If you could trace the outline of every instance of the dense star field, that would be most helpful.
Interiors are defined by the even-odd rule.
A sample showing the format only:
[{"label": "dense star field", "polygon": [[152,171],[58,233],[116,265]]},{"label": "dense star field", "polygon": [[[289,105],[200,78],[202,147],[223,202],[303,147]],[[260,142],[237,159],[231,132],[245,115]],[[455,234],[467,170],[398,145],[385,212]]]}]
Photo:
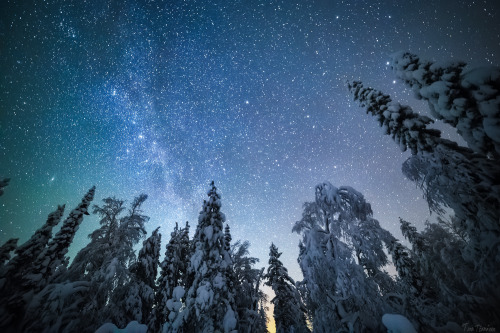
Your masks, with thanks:
[{"label": "dense star field", "polygon": [[[12,178],[0,200],[0,243],[17,236],[21,245],[60,203],[72,209],[92,185],[96,185],[96,205],[109,195],[130,201],[142,192],[149,195],[143,209],[151,218],[147,225],[148,233],[160,226],[164,245],[176,222],[196,224],[211,179],[222,195],[222,206],[234,239],[249,239],[251,255],[260,258],[262,266],[267,264],[269,247],[273,241],[283,253],[282,260],[293,278],[301,279],[297,261],[299,237],[290,230],[301,215],[303,202],[314,200],[314,186],[326,180],[337,186],[350,185],[365,195],[381,225],[400,239],[398,216],[421,227],[430,214],[421,192],[401,174],[401,164],[411,153],[403,153],[378,126],[377,122],[354,103],[344,81],[356,78],[389,94],[396,100],[413,105],[416,112],[427,113],[427,105],[414,100],[410,92],[396,80],[388,65],[389,54],[404,49],[434,60],[460,59],[472,66],[500,64],[499,1],[292,1],[2,1],[0,7],[0,177]],[[88,242],[87,235],[99,225],[97,216],[86,217],[72,245],[72,254]],[[451,130],[443,136],[457,138]]]}]

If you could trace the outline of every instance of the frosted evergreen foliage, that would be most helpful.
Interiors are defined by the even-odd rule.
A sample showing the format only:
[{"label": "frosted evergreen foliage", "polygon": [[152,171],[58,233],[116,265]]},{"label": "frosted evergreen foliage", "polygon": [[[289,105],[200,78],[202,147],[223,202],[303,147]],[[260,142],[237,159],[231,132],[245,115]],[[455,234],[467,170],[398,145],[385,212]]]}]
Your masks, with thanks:
[{"label": "frosted evergreen foliage", "polygon": [[[23,300],[24,294],[28,292],[32,286],[32,282],[27,285],[18,282],[23,281],[24,277],[32,273],[34,262],[46,248],[49,241],[52,235],[52,230],[61,220],[64,210],[64,206],[59,206],[56,211],[49,214],[47,221],[41,228],[36,231],[30,239],[19,247],[15,248],[15,255],[2,270],[1,275],[4,278],[0,280],[0,288],[1,294],[0,299],[0,303],[8,308],[2,310],[3,313],[10,313],[15,307],[23,308],[24,304]],[[10,249],[14,250],[12,246]]]},{"label": "frosted evergreen foliage", "polygon": [[92,187],[84,197],[78,207],[73,209],[65,220],[59,232],[49,241],[53,227],[60,221],[65,206],[59,206],[57,210],[50,214],[46,222],[27,242],[17,249],[17,255],[7,264],[8,274],[3,284],[0,311],[0,327],[4,331],[16,331],[20,325],[25,324],[28,317],[24,318],[32,300],[40,292],[51,284],[66,269],[68,259],[66,255],[84,215],[88,215],[87,210],[93,198],[96,187]]},{"label": "frosted evergreen foliage", "polygon": [[274,316],[277,333],[306,333],[310,331],[306,323],[306,309],[303,303],[294,281],[288,274],[287,270],[279,259],[281,254],[273,243],[270,248],[269,259],[269,264],[267,272],[265,276],[267,280],[265,284],[271,287],[276,296],[270,301],[274,306]]},{"label": "frosted evergreen foliage", "polygon": [[305,203],[302,219],[295,224],[293,231],[302,235],[298,260],[304,277],[301,283],[305,300],[314,329],[320,332],[334,330],[347,331],[380,330],[380,319],[386,306],[382,296],[395,289],[393,281],[383,269],[388,262],[383,246],[395,240],[390,233],[380,227],[378,221],[373,218],[370,204],[366,202],[362,194],[350,187],[345,186],[338,188],[327,182],[316,186],[316,197],[314,202]]},{"label": "frosted evergreen foliage", "polygon": [[130,266],[131,275],[130,281],[124,288],[125,295],[123,299],[119,293],[119,297],[114,296],[117,302],[124,299],[125,304],[124,311],[121,315],[120,321],[123,323],[134,321],[149,323],[151,319],[155,295],[155,279],[157,275],[157,269],[159,264],[159,260],[161,244],[161,234],[158,232],[159,228],[157,228],[150,237],[143,242],[143,246],[139,252],[137,261]]},{"label": "frosted evergreen foliage", "polygon": [[180,327],[185,332],[234,332],[237,328],[237,316],[233,293],[227,273],[227,269],[231,264],[230,257],[226,250],[223,226],[225,217],[221,210],[221,202],[220,197],[213,182],[208,193],[208,200],[204,202],[202,210],[199,216],[197,229],[193,239],[193,253],[188,268],[189,281],[184,311],[173,324],[174,331]]},{"label": "frosted evergreen foliage", "polygon": [[395,240],[389,244],[387,248],[390,255],[395,268],[398,274],[398,278],[403,288],[404,293],[408,295],[415,295],[421,292],[423,283],[419,275],[416,270],[414,259],[411,255],[410,250],[403,245],[398,241]]},{"label": "frosted evergreen foliage", "polygon": [[[470,263],[463,256],[467,241],[454,231],[457,221],[455,217],[450,217],[449,222],[439,218],[439,223],[427,223],[423,232],[419,232],[409,222],[401,220],[401,230],[412,246],[410,254],[411,263],[400,263],[395,265],[398,271],[405,266],[407,274],[405,282],[416,288],[413,292],[413,299],[409,300],[413,309],[413,313],[416,313],[422,327],[428,330],[434,330],[440,326],[444,326],[450,322],[456,322],[458,319],[479,325],[487,323],[500,322],[500,318],[495,310],[495,303],[490,294],[484,291],[484,282],[481,276],[481,270],[477,269],[480,263]],[[488,289],[490,293],[494,289]]]},{"label": "frosted evergreen foliage", "polygon": [[450,310],[438,301],[436,286],[427,279],[425,274],[421,274],[419,256],[422,253],[413,251],[405,247],[398,241],[395,240],[388,245],[388,252],[392,258],[392,262],[398,274],[396,278],[397,287],[391,292],[386,295],[387,301],[399,302],[400,306],[398,312],[412,319],[416,326],[423,331],[433,331],[441,324],[446,323],[450,318]]},{"label": "frosted evergreen foliage", "polygon": [[[231,246],[231,256],[233,263],[230,269],[235,291],[235,302],[238,310],[239,326],[238,332],[242,333],[263,332],[267,331],[266,325],[267,317],[262,317],[259,306],[262,307],[267,300],[266,296],[259,287],[264,275],[264,268],[257,269],[253,266],[258,262],[257,258],[248,256],[250,243],[247,241],[244,242],[238,241]],[[230,229],[226,228],[227,232]]]},{"label": "frosted evergreen foliage", "polygon": [[13,281],[10,277],[8,265],[4,264],[11,258],[11,254],[17,247],[18,238],[11,238],[3,244],[0,248],[0,320],[6,321],[10,321],[11,316],[7,308],[7,304],[10,297],[15,291],[13,290],[11,285]]},{"label": "frosted evergreen foliage", "polygon": [[35,259],[37,259],[46,248],[52,235],[52,230],[60,221],[63,215],[65,206],[63,205],[57,208],[54,212],[50,213],[45,224],[41,228],[37,230],[29,240],[17,248],[15,251],[16,256],[8,263],[7,271],[12,280],[22,279],[23,276],[28,273]]},{"label": "frosted evergreen foliage", "polygon": [[145,224],[150,218],[143,214],[141,206],[148,197],[143,194],[133,199],[126,214],[122,216],[125,211],[124,201],[113,198],[104,198],[102,207],[95,205],[93,211],[101,217],[101,227],[89,235],[91,242],[76,255],[64,278],[72,281],[81,280],[89,282],[89,291],[85,295],[85,301],[79,316],[75,321],[94,330],[105,321],[110,321],[120,326],[127,325],[125,305],[125,298],[127,294],[127,285],[131,279],[131,274],[129,268],[130,264],[136,262],[136,257],[133,247],[146,235]]},{"label": "frosted evergreen foliage", "polygon": [[224,235],[225,247],[226,252],[229,253],[231,250],[231,245],[232,237],[231,237],[229,224],[226,224],[224,231]]},{"label": "frosted evergreen foliage", "polygon": [[417,114],[408,106],[402,105],[393,101],[390,96],[372,88],[367,88],[359,81],[348,83],[348,87],[354,98],[354,100],[359,102],[361,106],[366,108],[367,113],[371,114],[376,117],[385,134],[391,136],[403,152],[409,149],[415,154],[427,151],[432,151],[436,145],[441,144],[456,147],[455,143],[440,138],[440,131],[435,129],[428,129],[427,125],[432,124],[433,120],[428,117]]},{"label": "frosted evergreen foliage", "polygon": [[258,316],[254,326],[253,328],[255,333],[269,333],[267,326],[268,322],[267,311],[268,313],[269,309],[265,304],[267,301],[267,297],[264,293],[264,295],[266,298],[261,300],[259,304],[258,312]]},{"label": "frosted evergreen foliage", "polygon": [[441,64],[420,59],[417,55],[407,52],[399,52],[392,56],[392,67],[398,77],[415,92],[417,98],[428,101],[431,114],[437,118],[455,127],[471,149],[482,154],[493,156],[497,159],[500,155],[500,68],[491,66],[464,70],[466,63],[455,61]]},{"label": "frosted evergreen foliage", "polygon": [[25,332],[78,332],[82,330],[83,324],[74,320],[80,315],[80,310],[85,304],[85,296],[89,291],[89,283],[85,281],[76,281],[74,282],[66,281],[61,283],[52,283],[43,288],[40,292],[36,293],[28,305],[25,316],[22,323],[20,331]]},{"label": "frosted evergreen foliage", "polygon": [[410,109],[393,102],[389,96],[371,88],[364,88],[360,82],[349,83],[349,88],[355,99],[377,118],[386,131],[403,149],[411,148],[413,154],[403,165],[403,173],[422,189],[432,211],[443,214],[447,207],[451,208],[460,224],[456,225],[467,238],[463,254],[468,262],[478,264],[483,292],[491,295],[500,306],[500,292],[496,282],[500,277],[500,224],[500,169],[497,162],[474,152],[468,148],[458,146],[456,143],[439,137],[439,131],[427,129],[428,118],[416,115]]},{"label": "frosted evergreen foliage", "polygon": [[160,264],[160,275],[157,281],[157,292],[155,296],[155,306],[153,310],[153,314],[149,324],[150,329],[155,332],[159,332],[163,329],[165,331],[175,331],[173,325],[178,317],[184,299],[185,289],[187,286],[187,269],[191,252],[191,246],[189,238],[189,223],[186,222],[185,228],[179,229],[177,222],[174,229],[171,234],[171,238],[166,246],[165,258]]},{"label": "frosted evergreen foliage", "polygon": [[93,213],[100,216],[100,227],[87,236],[90,238],[90,243],[78,252],[71,265],[68,272],[67,277],[71,279],[75,279],[84,276],[90,277],[94,275],[103,265],[108,253],[117,241],[117,233],[120,223],[120,214],[125,210],[124,201],[109,197],[102,200],[104,204],[102,206],[96,205],[93,206]]},{"label": "frosted evergreen foliage", "polygon": [[75,234],[83,220],[84,215],[89,215],[88,208],[94,197],[95,189],[95,185],[88,192],[77,207],[70,212],[68,217],[64,221],[62,227],[48,244],[47,248],[38,256],[33,265],[32,273],[25,276],[25,283],[37,290],[41,290],[49,283],[53,281],[55,277],[66,269],[68,262],[66,255],[73,240]]}]

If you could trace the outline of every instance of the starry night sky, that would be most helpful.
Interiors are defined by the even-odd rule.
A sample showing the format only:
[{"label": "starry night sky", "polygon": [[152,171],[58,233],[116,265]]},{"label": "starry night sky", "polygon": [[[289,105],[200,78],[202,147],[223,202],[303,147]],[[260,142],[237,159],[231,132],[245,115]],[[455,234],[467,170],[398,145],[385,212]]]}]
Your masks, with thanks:
[{"label": "starry night sky", "polygon": [[[0,201],[0,243],[17,236],[24,243],[58,205],[66,203],[66,213],[75,207],[92,184],[97,186],[94,204],[111,195],[130,201],[143,191],[150,196],[143,209],[150,218],[148,232],[160,225],[163,236],[162,253],[175,222],[190,221],[193,230],[211,179],[221,192],[223,210],[232,229],[233,240],[249,239],[251,254],[261,259],[260,265],[267,265],[269,246],[273,241],[284,253],[282,259],[294,278],[300,279],[297,257],[299,236],[291,233],[294,222],[300,219],[303,202],[314,200],[314,185],[327,180],[336,186],[350,185],[365,195],[382,225],[399,237],[399,215],[421,227],[430,214],[419,190],[401,175],[401,163],[408,157],[382,131],[374,119],[353,103],[345,84],[346,79],[360,79],[425,114],[427,105],[414,99],[395,78],[387,63],[394,51],[407,50],[433,60],[461,59],[474,66],[500,63],[500,1],[480,1],[207,1],[203,0],[169,1],[1,1],[0,5],[0,176],[12,179]],[[72,253],[86,244],[88,234],[99,225],[96,215],[85,219],[72,246]],[[456,139],[452,130],[444,135]]]}]

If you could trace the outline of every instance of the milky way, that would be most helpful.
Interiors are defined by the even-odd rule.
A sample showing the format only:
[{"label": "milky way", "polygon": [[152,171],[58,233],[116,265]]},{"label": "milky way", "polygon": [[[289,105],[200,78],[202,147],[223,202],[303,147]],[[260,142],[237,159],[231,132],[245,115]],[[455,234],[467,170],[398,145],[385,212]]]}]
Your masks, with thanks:
[{"label": "milky way", "polygon": [[[144,210],[150,217],[148,232],[161,225],[164,245],[176,221],[196,223],[210,180],[214,180],[222,195],[223,209],[235,239],[249,239],[251,254],[266,264],[269,246],[273,241],[284,253],[282,257],[292,276],[299,279],[297,237],[290,229],[300,217],[303,203],[314,199],[314,185],[327,180],[337,186],[350,185],[365,195],[382,225],[399,237],[399,215],[421,227],[430,214],[420,192],[400,174],[401,163],[408,157],[379,129],[377,122],[351,101],[344,81],[357,78],[426,114],[427,106],[415,100],[394,77],[388,65],[391,53],[404,49],[433,60],[460,59],[474,66],[500,63],[499,1],[375,1],[2,1],[0,6],[0,176],[13,178],[0,199],[0,242],[19,236],[21,244],[44,222],[48,213],[64,202],[70,210],[94,183],[97,187],[95,203],[109,196],[130,200],[142,192],[150,195]],[[92,215],[83,222],[71,251],[82,247],[99,220]],[[453,131],[444,134],[456,138]]]}]

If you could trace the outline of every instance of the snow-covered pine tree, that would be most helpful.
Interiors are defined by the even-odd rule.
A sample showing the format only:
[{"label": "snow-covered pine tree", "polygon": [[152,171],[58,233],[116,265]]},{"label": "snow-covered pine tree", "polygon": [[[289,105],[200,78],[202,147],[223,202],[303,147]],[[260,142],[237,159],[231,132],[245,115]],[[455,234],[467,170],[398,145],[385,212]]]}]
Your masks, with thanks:
[{"label": "snow-covered pine tree", "polygon": [[113,318],[113,322],[116,323],[121,327],[132,321],[136,321],[140,323],[148,323],[151,319],[151,313],[153,308],[156,285],[155,284],[159,262],[161,243],[161,235],[158,228],[152,234],[152,235],[143,242],[143,246],[139,252],[138,259],[130,267],[130,280],[123,289],[123,293],[115,293],[113,297],[116,303],[125,301],[124,311],[120,315],[120,322]]},{"label": "snow-covered pine tree", "polygon": [[89,290],[89,282],[85,281],[65,281],[58,283],[50,283],[40,291],[34,295],[27,306],[21,326],[15,328],[12,332],[79,332],[84,331],[82,323],[74,321],[80,314],[80,310],[85,304],[86,296]]},{"label": "snow-covered pine tree", "polygon": [[31,287],[37,291],[43,289],[47,284],[51,282],[61,273],[66,269],[68,262],[66,255],[73,240],[75,234],[83,220],[83,215],[89,215],[88,208],[94,197],[95,189],[94,185],[84,197],[79,205],[70,212],[69,216],[65,219],[61,228],[49,243],[47,247],[38,257],[34,262],[33,268],[29,274],[25,275],[24,284]]},{"label": "snow-covered pine tree", "polygon": [[[438,327],[457,320],[465,321],[475,325],[480,325],[491,322],[500,322],[499,317],[487,296],[481,294],[482,282],[477,269],[477,263],[473,264],[465,260],[462,253],[466,241],[450,231],[450,225],[439,219],[439,223],[427,223],[424,231],[420,233],[408,222],[401,219],[401,229],[404,235],[412,245],[411,258],[411,269],[407,269],[407,282],[412,282],[410,286],[418,288],[413,294],[409,293],[412,309],[420,323],[421,327],[427,330],[434,330]],[[395,266],[399,273],[399,264]],[[408,278],[414,278],[418,281],[412,281]],[[406,263],[405,267],[410,267]]]},{"label": "snow-covered pine tree", "polygon": [[268,280],[264,283],[271,287],[276,296],[270,301],[274,306],[274,316],[277,333],[309,333],[310,331],[306,323],[306,310],[294,281],[288,274],[287,270],[279,259],[282,253],[280,253],[275,245],[271,243],[269,257],[269,264],[266,276],[264,277]]},{"label": "snow-covered pine tree", "polygon": [[[76,255],[67,273],[59,281],[67,280],[74,281],[82,280],[89,283],[89,290],[84,296],[84,300],[78,315],[72,322],[73,327],[86,327],[90,330],[95,330],[103,323],[120,317],[124,312],[124,299],[117,299],[116,295],[125,295],[124,287],[130,280],[130,272],[128,268],[131,263],[135,262],[136,256],[133,247],[146,235],[145,224],[149,218],[143,214],[141,206],[148,197],[144,193],[133,199],[127,214],[120,218],[121,213],[125,210],[124,201],[113,198],[107,198],[103,200],[104,204],[100,206],[94,205],[94,212],[101,217],[101,227],[89,235],[91,242]],[[115,323],[124,326],[126,323]]]},{"label": "snow-covered pine tree", "polygon": [[16,256],[11,260],[9,262],[6,268],[10,280],[15,281],[20,281],[24,275],[30,272],[30,268],[36,258],[37,259],[47,246],[52,235],[52,230],[60,221],[64,212],[65,204],[57,208],[54,212],[50,213],[45,224],[41,228],[36,231],[30,239],[16,249],[15,252]]},{"label": "snow-covered pine tree", "polygon": [[433,295],[433,290],[430,285],[424,283],[424,279],[417,268],[418,263],[415,260],[419,258],[415,253],[407,248],[398,241],[395,240],[388,244],[387,249],[392,258],[392,262],[397,272],[396,283],[397,288],[392,292],[387,293],[385,296],[388,302],[392,301],[399,305],[397,308],[399,313],[413,320],[413,321],[420,330],[433,330],[434,318],[442,314],[435,310],[442,308],[441,304],[438,305]]},{"label": "snow-covered pine tree", "polygon": [[333,330],[362,331],[366,329],[376,331],[381,329],[380,319],[384,311],[394,311],[384,303],[382,296],[393,289],[393,282],[383,268],[388,261],[383,249],[385,245],[394,239],[387,231],[381,228],[377,220],[373,218],[370,204],[366,202],[362,194],[350,187],[345,186],[338,188],[326,182],[316,186],[316,197],[314,202],[305,203],[302,219],[295,224],[293,231],[302,235],[299,257],[299,262],[304,278],[301,284],[305,287],[305,301],[311,317],[314,329],[321,332]]},{"label": "snow-covered pine tree", "polygon": [[403,236],[412,244],[413,250],[417,256],[421,256],[421,255],[425,250],[425,240],[422,236],[413,225],[404,219],[400,218],[400,228]]},{"label": "snow-covered pine tree", "polygon": [[258,313],[258,317],[253,327],[255,333],[269,333],[267,326],[268,321],[267,312],[269,309],[266,305],[267,299],[267,295],[263,293],[263,297],[262,297],[260,302],[259,303]]},{"label": "snow-covered pine tree", "polygon": [[231,244],[232,236],[231,236],[229,224],[226,224],[224,231],[224,248],[225,256],[224,261],[230,264],[226,265],[225,273],[225,277],[228,290],[232,290],[232,299],[234,302],[234,308],[236,317],[238,321],[238,330],[241,330],[238,314],[238,305],[236,302],[236,294],[237,278],[234,271],[234,265],[233,258],[231,250]]},{"label": "snow-covered pine tree", "polygon": [[177,317],[179,316],[179,311],[185,298],[184,296],[187,282],[187,268],[189,264],[189,259],[191,255],[191,244],[189,238],[189,224],[187,221],[185,227],[180,230],[176,222],[174,230],[171,234],[171,238],[166,246],[166,250],[164,259],[160,264],[160,275],[157,281],[157,291],[155,297],[155,306],[148,327],[154,332],[176,332],[177,328],[174,324],[178,325]]},{"label": "snow-covered pine tree", "polygon": [[455,142],[440,138],[440,131],[426,128],[432,121],[427,117],[416,114],[409,107],[393,102],[389,96],[371,88],[364,88],[361,82],[354,82],[347,85],[357,101],[376,117],[385,130],[403,150],[410,148],[413,154],[403,165],[403,172],[410,180],[415,182],[423,191],[431,210],[441,214],[445,212],[444,207],[451,208],[460,222],[458,226],[467,237],[463,255],[471,263],[480,263],[478,267],[482,288],[481,294],[490,298],[490,302],[500,307],[500,289],[496,282],[500,277],[500,224],[500,171],[497,161],[488,159],[484,155],[475,153],[468,148],[458,146]]},{"label": "snow-covered pine tree", "polygon": [[403,245],[399,241],[395,240],[389,244],[387,248],[397,273],[398,273],[398,278],[402,285],[404,294],[411,295],[421,293],[423,283],[420,277],[416,271],[415,263],[414,260],[410,254],[410,250]]},{"label": "snow-covered pine tree", "polygon": [[238,241],[231,246],[231,256],[233,264],[230,268],[232,276],[234,280],[235,296],[235,301],[238,313],[239,323],[238,332],[243,333],[262,332],[262,322],[259,311],[259,305],[266,301],[266,295],[260,290],[260,285],[264,275],[264,268],[258,269],[253,267],[259,260],[256,258],[248,256],[250,243],[247,241],[244,242]]},{"label": "snow-covered pine tree", "polygon": [[24,276],[31,273],[33,263],[41,254],[45,250],[51,236],[53,227],[59,223],[62,217],[64,210],[64,206],[58,206],[56,211],[50,213],[46,222],[41,228],[37,230],[29,240],[15,249],[15,256],[0,271],[0,277],[3,277],[0,283],[0,289],[1,293],[0,300],[0,308],[2,313],[8,313],[8,309],[1,309],[16,300],[29,291],[22,283]]},{"label": "snow-covered pine tree", "polygon": [[[34,295],[42,290],[52,282],[66,269],[68,259],[66,256],[68,249],[72,242],[75,234],[83,220],[83,215],[88,215],[87,210],[94,196],[95,190],[95,185],[86,194],[77,208],[73,209],[65,220],[60,230],[48,243],[45,248],[45,244],[50,236],[51,230],[61,217],[63,208],[59,207],[57,211],[50,215],[46,225],[36,232],[33,238],[23,245],[23,250],[19,252],[20,258],[18,262],[22,271],[22,275],[12,274],[16,279],[5,285],[10,288],[5,295],[8,299],[3,305],[6,309],[2,311],[2,318],[0,326],[5,330],[12,330],[16,331],[18,326],[21,324],[32,299]],[[30,262],[26,262],[23,257],[30,257],[36,253],[38,253],[37,257],[32,257]]]},{"label": "snow-covered pine tree", "polygon": [[89,215],[88,208],[94,197],[95,189],[94,185],[84,197],[79,205],[70,212],[69,216],[65,219],[61,228],[56,234],[45,249],[35,260],[29,273],[24,276],[23,284],[36,291],[40,291],[66,269],[68,261],[66,255],[73,240],[75,234],[83,220],[83,215]]},{"label": "snow-covered pine tree", "polygon": [[134,246],[142,239],[146,236],[145,223],[149,221],[149,216],[143,215],[142,206],[143,204],[148,197],[145,193],[135,197],[131,204],[127,214],[120,221],[120,225],[117,231],[116,236],[118,244],[123,244],[123,248],[125,256],[130,261],[134,261],[136,257]]},{"label": "snow-covered pine tree", "polygon": [[183,324],[178,331],[207,333],[219,331],[227,333],[237,330],[237,316],[233,293],[226,275],[227,266],[231,265],[230,257],[226,250],[224,236],[223,225],[226,216],[221,212],[221,201],[213,181],[208,194],[208,201],[204,201],[203,207],[199,216],[197,229],[193,239],[193,253],[188,267],[189,281],[189,287],[182,316],[177,317],[174,327],[178,327],[180,319]]},{"label": "snow-covered pine tree", "polygon": [[93,205],[93,213],[99,215],[101,219],[99,222],[101,226],[88,235],[90,242],[77,253],[71,264],[65,277],[67,279],[74,280],[81,279],[83,276],[87,280],[97,272],[103,265],[110,251],[114,251],[113,247],[117,237],[116,235],[120,222],[120,214],[125,210],[124,201],[111,196],[102,200],[105,203],[101,206]]},{"label": "snow-covered pine tree", "polygon": [[491,66],[464,71],[465,63],[455,61],[441,64],[420,59],[417,55],[407,52],[398,52],[392,56],[392,67],[397,77],[413,90],[417,98],[428,101],[429,107],[432,115],[456,128],[458,133],[462,136],[472,150],[482,154],[493,156],[498,160],[500,153],[500,68]]}]

